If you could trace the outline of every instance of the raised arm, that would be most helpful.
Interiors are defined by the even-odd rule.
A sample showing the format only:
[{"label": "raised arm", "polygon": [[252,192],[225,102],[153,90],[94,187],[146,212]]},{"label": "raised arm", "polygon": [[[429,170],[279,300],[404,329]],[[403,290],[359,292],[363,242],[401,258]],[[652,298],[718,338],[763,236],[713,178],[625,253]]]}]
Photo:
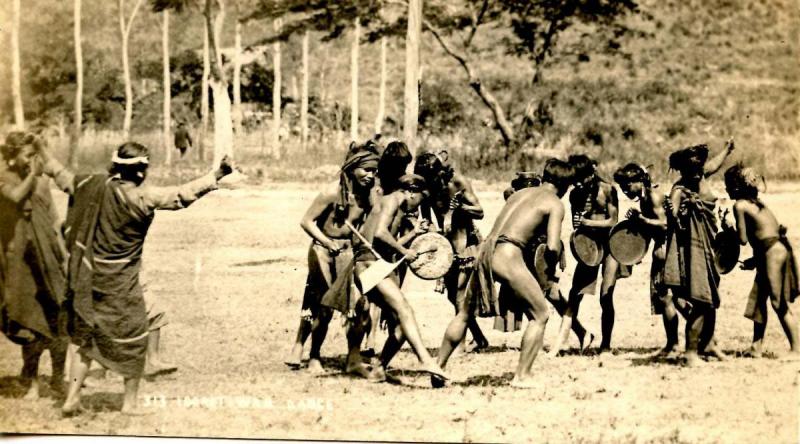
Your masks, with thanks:
[{"label": "raised arm", "polygon": [[18,204],[29,197],[33,191],[36,183],[36,177],[41,176],[42,168],[41,162],[38,159],[34,158],[30,166],[30,172],[20,183],[13,185],[0,180],[0,195],[16,204]]},{"label": "raised arm", "polygon": [[338,190],[327,189],[317,195],[303,216],[300,224],[301,228],[313,239],[320,243],[331,251],[337,250],[338,246],[320,229],[316,222],[322,215],[334,205],[338,197]]},{"label": "raised arm", "polygon": [[459,177],[456,184],[461,190],[460,199],[457,199],[455,210],[460,212],[474,219],[482,219],[484,216],[484,211],[479,201],[472,188],[470,181],[463,177]]},{"label": "raised arm", "polygon": [[725,148],[716,155],[708,160],[705,165],[704,172],[704,176],[708,177],[714,174],[719,171],[727,158],[733,151],[735,147],[733,139],[731,139],[726,142]]}]

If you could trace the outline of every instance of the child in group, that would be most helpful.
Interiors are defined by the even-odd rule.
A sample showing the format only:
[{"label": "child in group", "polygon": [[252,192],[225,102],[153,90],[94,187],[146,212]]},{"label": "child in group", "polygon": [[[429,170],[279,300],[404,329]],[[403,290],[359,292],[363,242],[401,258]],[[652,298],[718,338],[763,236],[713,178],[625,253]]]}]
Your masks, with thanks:
[{"label": "child in group", "polygon": [[[742,245],[750,243],[754,256],[744,261],[742,269],[749,270],[756,269],[756,274],[754,284],[749,296],[744,316],[754,322],[752,347],[749,354],[753,357],[761,357],[763,353],[763,344],[767,321],[767,299],[771,302],[789,342],[790,352],[785,358],[793,360],[800,358],[800,343],[798,343],[798,327],[797,320],[791,309],[791,305],[800,293],[797,265],[791,245],[788,240],[785,226],[779,224],[773,212],[765,206],[758,196],[758,176],[754,171],[739,164],[729,168],[724,175],[726,190],[731,199],[736,200],[733,207],[737,231]],[[728,221],[723,221],[724,225],[728,226]]]}]

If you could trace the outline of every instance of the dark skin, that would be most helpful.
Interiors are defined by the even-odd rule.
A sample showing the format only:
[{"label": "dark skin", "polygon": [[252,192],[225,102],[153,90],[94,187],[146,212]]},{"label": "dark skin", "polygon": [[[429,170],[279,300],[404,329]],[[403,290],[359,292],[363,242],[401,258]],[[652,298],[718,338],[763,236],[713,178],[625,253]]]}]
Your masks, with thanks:
[{"label": "dark skin", "polygon": [[[584,226],[597,229],[610,229],[618,222],[618,198],[615,188],[610,184],[600,180],[596,174],[593,173],[577,184],[570,194],[573,222],[574,227]],[[615,313],[613,302],[613,296],[619,264],[609,253],[604,260],[602,267],[602,279],[600,296],[602,337],[601,351],[609,351],[614,323]],[[583,297],[574,280],[568,297],[569,305],[563,315],[558,337],[551,353],[556,356],[565,344],[574,319],[578,314],[580,303]],[[598,211],[590,214],[585,214],[584,209],[587,199],[593,199],[593,208]]]},{"label": "dark skin", "polygon": [[[523,334],[520,356],[512,386],[524,388],[536,387],[531,369],[534,361],[543,344],[544,330],[549,316],[549,312],[543,291],[525,262],[522,251],[516,246],[506,243],[497,243],[492,260],[492,271],[496,279],[503,285],[508,285],[515,295],[528,303],[524,313],[530,321]],[[546,183],[541,186],[518,191],[509,198],[496,220],[490,236],[506,235],[527,243],[544,229],[547,235],[547,248],[556,258],[561,248],[560,233],[565,210],[559,198],[566,191],[557,189],[553,184]],[[438,360],[439,364],[444,367],[453,350],[464,338],[469,318],[475,317],[469,308],[469,301],[463,298],[461,307],[455,317],[448,326],[440,350]],[[551,272],[556,273],[554,263]]]},{"label": "dark skin", "polygon": [[[758,243],[767,238],[779,236],[780,225],[771,210],[739,195],[736,190],[727,188],[728,195],[736,201],[733,207],[737,231],[741,245]],[[758,273],[765,272],[772,296],[776,298],[782,293],[783,277],[783,266],[790,253],[782,243],[778,242],[768,249],[765,254],[766,263],[763,270]],[[786,357],[793,360],[800,359],[800,346],[797,319],[788,305],[784,313],[777,312],[781,326],[788,339],[790,347],[790,354]],[[761,357],[763,353],[764,338],[767,324],[765,316],[763,323],[754,322],[753,342],[750,353],[752,357]],[[750,270],[756,268],[756,257],[744,261],[741,269]]]},{"label": "dark skin", "polygon": [[[447,192],[448,201],[440,202],[434,202],[433,211],[439,225],[442,229],[444,234],[452,244],[457,255],[461,253],[466,249],[468,240],[468,231],[473,220],[481,220],[484,216],[484,212],[469,180],[461,174],[455,174],[447,185]],[[445,284],[448,298],[458,312],[459,307],[457,302],[459,294],[466,290],[467,276],[466,272],[460,272],[456,275],[449,275],[445,277]],[[468,326],[474,340],[477,349],[488,348],[488,341],[478,325],[475,318],[468,320]],[[422,215],[426,217],[431,217],[427,214]]]},{"label": "dark skin", "polygon": [[[708,354],[724,360],[726,356],[717,349],[713,334],[715,327],[716,309],[699,305],[687,312],[686,340],[687,344],[684,356],[686,365],[693,366],[699,364],[698,350],[703,350]],[[679,185],[693,192],[698,193],[703,199],[714,199],[714,196],[706,179],[720,170],[725,160],[733,151],[735,147],[732,139],[726,143],[725,149],[701,165],[688,167],[680,171],[681,176],[675,185]],[[677,221],[687,210],[685,206],[687,195],[680,187],[673,187],[666,205],[666,209],[673,219]],[[672,290],[677,299],[686,299]]]},{"label": "dark skin", "polygon": [[[344,222],[337,220],[335,210],[340,198],[340,185],[338,181],[330,184],[317,195],[301,220],[300,225],[309,236],[327,248],[330,255],[335,257],[340,251],[340,247],[334,240],[350,238],[351,232]],[[323,371],[320,360],[320,350],[326,336],[328,327],[334,311],[327,307],[321,307],[319,314],[312,322],[302,319],[290,355],[285,362],[290,366],[299,367],[303,353],[303,347],[310,334],[312,338],[312,342],[308,367],[309,371],[318,373]],[[349,173],[352,178],[354,199],[345,210],[346,220],[355,226],[359,226],[370,206],[376,168],[372,167],[364,168],[358,167]]]},{"label": "dark skin", "polygon": [[[621,191],[630,199],[639,202],[639,210],[631,208],[625,216],[629,219],[636,220],[659,231],[667,229],[667,216],[664,206],[665,197],[662,193],[640,181],[620,183]],[[685,317],[687,308],[683,300],[676,301],[669,297],[664,303],[662,319],[667,339],[667,345],[657,354],[663,356],[671,356],[677,353],[678,339],[678,314],[679,310]],[[653,260],[663,262],[666,256],[666,245],[660,238],[653,249]]]},{"label": "dark skin", "polygon": [[[374,367],[368,378],[374,381],[381,381],[386,379],[385,369],[407,339],[419,360],[424,371],[445,379],[450,378],[432,358],[423,343],[413,311],[396,281],[388,276],[367,294],[371,301],[392,311],[400,326],[393,325],[389,332],[389,336],[380,357],[380,365]],[[412,232],[399,238],[395,237],[403,217],[416,211],[422,201],[423,193],[404,190],[398,190],[380,199],[367,217],[361,229],[361,234],[378,250],[395,252],[408,260],[414,260],[419,254],[405,245],[418,233]],[[351,346],[351,356],[359,354],[357,349],[365,332],[363,327],[361,336],[349,338]],[[363,273],[369,265],[358,261],[355,271],[357,275]],[[366,318],[355,324],[363,326],[369,322]]]}]

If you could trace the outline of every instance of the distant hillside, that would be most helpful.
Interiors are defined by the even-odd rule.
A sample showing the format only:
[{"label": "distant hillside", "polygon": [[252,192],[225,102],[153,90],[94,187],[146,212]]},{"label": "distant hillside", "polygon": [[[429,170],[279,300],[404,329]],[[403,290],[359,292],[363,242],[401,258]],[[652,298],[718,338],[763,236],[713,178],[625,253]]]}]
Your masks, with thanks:
[{"label": "distant hillside", "polygon": [[[537,152],[566,154],[581,151],[599,156],[606,172],[630,160],[654,165],[657,175],[665,175],[667,153],[684,145],[706,142],[718,150],[727,137],[734,136],[742,158],[776,179],[800,177],[799,105],[800,73],[800,10],[790,0],[711,0],[705,1],[641,0],[640,13],[626,20],[637,32],[608,43],[615,46],[614,55],[571,52],[571,43],[582,30],[574,29],[560,40],[551,63],[545,68],[543,83],[531,88],[529,62],[506,54],[497,44],[503,31],[483,28],[476,38],[481,51],[475,65],[484,83],[494,91],[511,118],[519,120],[530,98],[541,107],[544,117],[536,135],[519,151],[507,157],[487,111],[466,83],[463,71],[443,53],[429,34],[424,36],[423,53],[422,120],[424,146],[449,149],[468,172],[488,178],[506,178],[510,169],[535,168],[541,160]],[[22,46],[26,110],[45,109],[69,119],[73,90],[69,79],[72,72],[71,1],[32,0],[23,2]],[[118,28],[113,2],[100,2],[92,8],[84,7],[84,49],[87,59],[87,96],[98,96],[102,86],[119,77]],[[317,39],[312,42],[311,95],[347,106],[349,99],[349,33],[326,44]],[[134,27],[130,52],[139,76],[148,76],[147,64],[160,63],[159,16],[142,9]],[[378,44],[363,44],[360,81],[361,136],[370,137],[376,111],[379,76]],[[390,41],[387,113],[390,119],[402,121],[403,40]],[[196,11],[173,19],[172,53],[202,46],[201,19]],[[291,97],[300,74],[299,40],[294,38],[283,44],[283,96]],[[133,127],[140,132],[157,127],[160,104],[157,92],[139,102]],[[258,42],[271,30],[270,22],[252,22],[245,26],[245,44]],[[9,80],[8,64],[0,64],[1,91],[6,93]],[[1,118],[9,119],[9,94],[0,94]],[[229,13],[222,45],[231,46],[233,23]],[[55,88],[36,80],[50,76],[67,79]],[[8,34],[4,30],[2,52],[8,54]],[[1,22],[7,23],[9,5],[5,3]],[[271,55],[267,53],[263,64],[271,70]],[[111,113],[122,113],[121,108],[109,107]],[[175,103],[189,103],[179,97]]]}]

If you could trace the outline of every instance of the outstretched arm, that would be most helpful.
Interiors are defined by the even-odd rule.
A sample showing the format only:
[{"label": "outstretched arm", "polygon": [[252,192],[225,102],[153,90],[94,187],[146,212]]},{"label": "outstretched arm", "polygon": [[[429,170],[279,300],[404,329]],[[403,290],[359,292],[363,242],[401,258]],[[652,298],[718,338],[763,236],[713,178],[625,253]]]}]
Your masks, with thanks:
[{"label": "outstretched arm", "polygon": [[141,209],[149,213],[155,210],[177,210],[185,208],[209,192],[216,189],[219,180],[233,171],[233,166],[226,155],[217,169],[195,180],[178,186],[164,187],[149,187],[145,186],[140,188],[141,192],[134,198],[134,203]]},{"label": "outstretched arm", "polygon": [[719,171],[727,158],[731,154],[735,148],[734,142],[732,138],[726,142],[726,146],[722,151],[712,158],[707,161],[705,165],[704,174],[705,177],[709,177]]}]

